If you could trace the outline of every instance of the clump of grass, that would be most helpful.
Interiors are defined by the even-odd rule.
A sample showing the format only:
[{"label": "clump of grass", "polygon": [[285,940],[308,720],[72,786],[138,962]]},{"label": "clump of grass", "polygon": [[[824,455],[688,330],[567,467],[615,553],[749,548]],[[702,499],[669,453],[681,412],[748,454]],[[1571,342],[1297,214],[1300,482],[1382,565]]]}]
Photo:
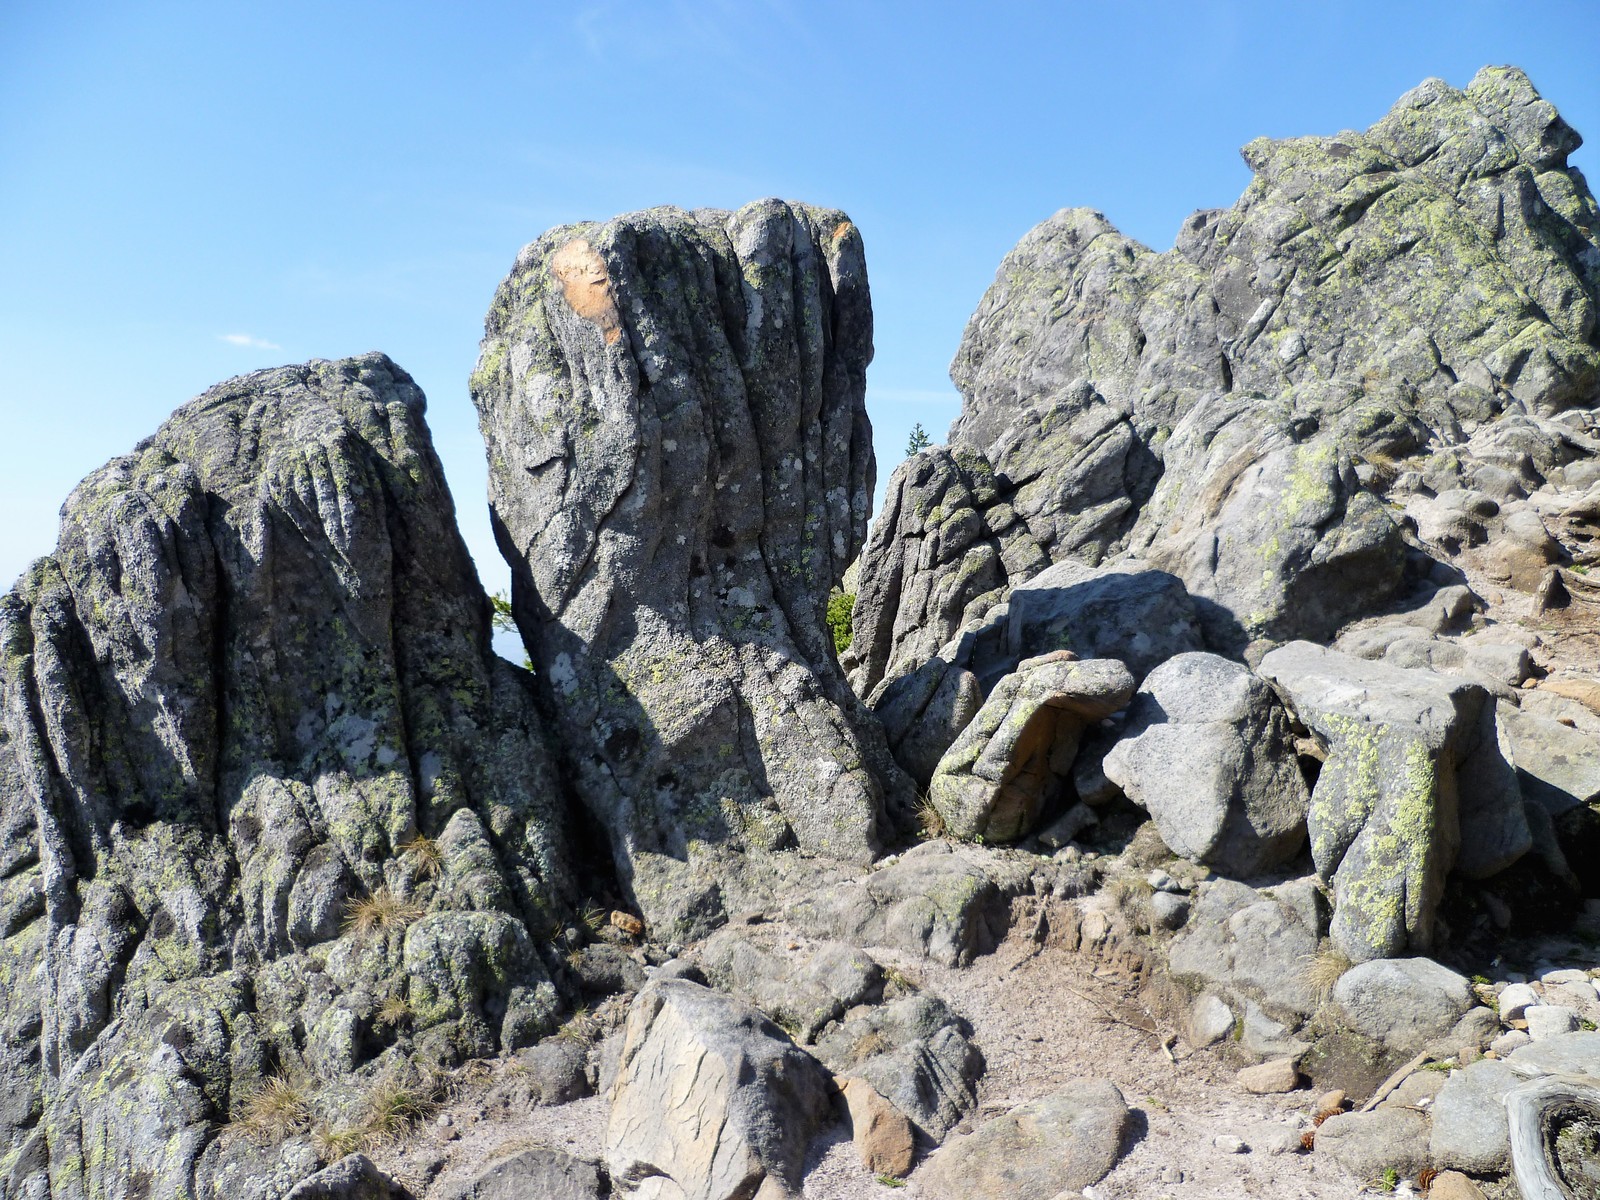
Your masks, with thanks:
[{"label": "clump of grass", "polygon": [[437,1109],[436,1088],[426,1082],[415,1084],[391,1077],[378,1082],[367,1095],[365,1103],[366,1110],[361,1129],[367,1145],[375,1146],[391,1144],[418,1122],[427,1118]]},{"label": "clump of grass", "polygon": [[401,855],[406,859],[418,879],[437,879],[442,873],[444,865],[444,852],[439,842],[433,838],[419,833],[399,848]]},{"label": "clump of grass", "polygon": [[1128,875],[1119,875],[1110,880],[1105,889],[1107,893],[1119,907],[1125,907],[1131,903],[1147,899],[1154,894],[1154,888],[1144,879]]},{"label": "clump of grass", "polygon": [[920,991],[920,985],[899,968],[892,966],[883,967],[883,978],[886,985],[891,985],[907,993],[912,993]]},{"label": "clump of grass", "polygon": [[346,1126],[335,1127],[320,1123],[311,1133],[312,1149],[323,1163],[333,1163],[365,1148],[367,1144],[360,1130]]},{"label": "clump of grass", "polygon": [[915,811],[915,815],[924,838],[931,839],[948,836],[948,826],[943,816],[928,795],[920,793]]},{"label": "clump of grass", "polygon": [[1330,996],[1339,979],[1351,968],[1352,964],[1348,957],[1330,943],[1325,943],[1309,961],[1305,969],[1305,981],[1314,991],[1320,1002],[1325,1002]]},{"label": "clump of grass", "polygon": [[267,1079],[243,1100],[239,1114],[231,1123],[233,1129],[254,1141],[264,1144],[278,1143],[293,1135],[304,1132],[310,1127],[311,1119],[310,1099],[304,1086],[280,1076],[274,1076]]},{"label": "clump of grass", "polygon": [[581,922],[593,937],[599,937],[608,924],[608,913],[606,909],[597,904],[589,903],[579,913]]},{"label": "clump of grass", "polygon": [[886,1174],[879,1174],[875,1177],[878,1184],[890,1188],[903,1188],[907,1186],[906,1181],[897,1177]]},{"label": "clump of grass", "polygon": [[575,1010],[573,1014],[558,1030],[555,1036],[559,1039],[585,1045],[592,1043],[599,1035],[601,1027],[600,1020],[584,1005]]},{"label": "clump of grass", "polygon": [[397,894],[387,887],[382,887],[368,896],[348,901],[345,907],[344,931],[364,937],[375,933],[404,928],[422,916],[424,910],[418,905]]},{"label": "clump of grass", "polygon": [[374,1015],[374,1022],[378,1027],[392,1028],[400,1026],[412,1018],[411,1004],[403,997],[395,995],[385,999]]},{"label": "clump of grass", "polygon": [[416,1124],[435,1112],[444,1089],[437,1078],[425,1075],[418,1078],[385,1077],[374,1084],[363,1098],[359,1120],[336,1125],[324,1123],[312,1130],[312,1148],[324,1162],[333,1162],[350,1154],[395,1144]]}]

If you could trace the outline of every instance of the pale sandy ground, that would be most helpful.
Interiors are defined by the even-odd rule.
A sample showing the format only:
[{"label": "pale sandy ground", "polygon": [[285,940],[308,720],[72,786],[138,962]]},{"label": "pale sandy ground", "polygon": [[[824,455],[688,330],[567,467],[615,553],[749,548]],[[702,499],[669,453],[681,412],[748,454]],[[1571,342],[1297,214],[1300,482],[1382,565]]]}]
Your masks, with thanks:
[{"label": "pale sandy ground", "polygon": [[[1156,1027],[1162,1035],[1176,1032],[1153,1020],[1134,998],[1136,990],[1122,973],[1067,950],[1051,938],[1039,949],[1026,935],[1034,923],[1023,910],[1004,944],[961,971],[876,949],[874,955],[941,997],[970,1022],[988,1063],[975,1124],[1015,1105],[1063,1089],[1074,1078],[1106,1079],[1118,1085],[1135,1116],[1134,1139],[1114,1171],[1091,1190],[1101,1200],[1231,1200],[1257,1196],[1285,1200],[1344,1200],[1361,1192],[1362,1184],[1313,1154],[1224,1153],[1212,1144],[1220,1134],[1263,1143],[1266,1127],[1307,1126],[1315,1097],[1306,1089],[1283,1097],[1251,1097],[1233,1085],[1234,1070],[1209,1051],[1192,1052],[1179,1039],[1170,1062],[1155,1037],[1111,1018]],[[829,1146],[806,1179],[806,1200],[857,1200],[922,1197],[914,1169],[904,1189],[888,1189],[862,1170],[849,1142]]]}]

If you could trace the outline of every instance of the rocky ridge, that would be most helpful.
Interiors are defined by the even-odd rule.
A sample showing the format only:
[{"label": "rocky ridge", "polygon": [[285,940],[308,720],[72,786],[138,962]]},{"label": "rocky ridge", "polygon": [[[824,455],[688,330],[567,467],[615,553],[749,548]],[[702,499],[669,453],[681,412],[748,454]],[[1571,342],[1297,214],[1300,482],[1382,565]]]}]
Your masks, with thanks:
[{"label": "rocky ridge", "polygon": [[[767,200],[734,212],[660,209],[554,230],[524,249],[493,300],[472,388],[489,455],[492,507],[531,673],[490,652],[490,610],[459,534],[414,383],[381,354],[255,373],[209,390],[68,498],[58,546],[0,601],[0,1001],[7,1083],[0,1090],[0,1197],[697,1197],[1018,1196],[1245,1195],[1429,1186],[1435,1196],[1587,1195],[1600,1175],[1600,686],[1589,573],[1600,483],[1600,226],[1566,126],[1518,70],[1492,68],[1461,91],[1429,80],[1369,131],[1246,146],[1254,181],[1232,210],[1195,214],[1168,253],[1151,253],[1084,209],[1058,213],[1021,242],[976,311],[951,372],[967,401],[949,441],[902,464],[877,523],[864,525],[874,471],[863,398],[872,324],[861,235],[842,212]],[[836,657],[826,612],[849,567],[857,591],[850,648]]]}]

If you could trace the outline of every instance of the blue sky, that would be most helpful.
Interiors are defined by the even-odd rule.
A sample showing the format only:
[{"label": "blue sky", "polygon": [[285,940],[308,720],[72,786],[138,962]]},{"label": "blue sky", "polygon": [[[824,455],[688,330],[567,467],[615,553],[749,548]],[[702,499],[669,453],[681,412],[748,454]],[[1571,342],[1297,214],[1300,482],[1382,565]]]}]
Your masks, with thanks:
[{"label": "blue sky", "polygon": [[[1249,179],[1236,150],[1250,139],[1363,128],[1429,75],[1463,86],[1484,63],[1520,64],[1575,127],[1600,141],[1600,6],[1595,0],[1275,2],[810,3],[764,0],[376,3],[225,0],[0,0],[0,588],[54,543],[56,510],[77,479],[153,430],[175,406],[220,379],[262,366],[383,349],[421,382],[468,541],[491,590],[507,580],[487,529],[482,451],[466,387],[488,301],[519,247],[553,224],[665,203],[730,207],[769,194],[844,207],[864,231],[875,302],[878,353],[868,381],[882,479],[899,459],[914,420],[939,440],[960,406],[946,373],[964,324],[1003,255],[1029,227],[1064,205],[1100,207],[1123,231],[1163,249],[1192,209],[1230,204]],[[1574,160],[1594,174],[1597,151],[1585,147]]]}]

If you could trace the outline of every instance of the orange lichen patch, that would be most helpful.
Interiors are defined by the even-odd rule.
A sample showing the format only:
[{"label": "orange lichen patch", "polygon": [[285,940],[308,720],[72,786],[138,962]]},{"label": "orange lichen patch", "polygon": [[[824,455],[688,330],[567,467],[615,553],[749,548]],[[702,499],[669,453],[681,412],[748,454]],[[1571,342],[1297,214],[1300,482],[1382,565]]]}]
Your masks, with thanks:
[{"label": "orange lichen patch", "polygon": [[832,238],[835,242],[841,240],[850,234],[854,229],[853,223],[849,221],[844,221],[837,225],[832,232]]},{"label": "orange lichen patch", "polygon": [[562,286],[565,300],[578,316],[593,323],[601,330],[606,344],[613,344],[621,335],[620,315],[613,295],[608,273],[603,259],[586,240],[580,238],[567,243],[551,259],[550,268],[554,277]]}]

